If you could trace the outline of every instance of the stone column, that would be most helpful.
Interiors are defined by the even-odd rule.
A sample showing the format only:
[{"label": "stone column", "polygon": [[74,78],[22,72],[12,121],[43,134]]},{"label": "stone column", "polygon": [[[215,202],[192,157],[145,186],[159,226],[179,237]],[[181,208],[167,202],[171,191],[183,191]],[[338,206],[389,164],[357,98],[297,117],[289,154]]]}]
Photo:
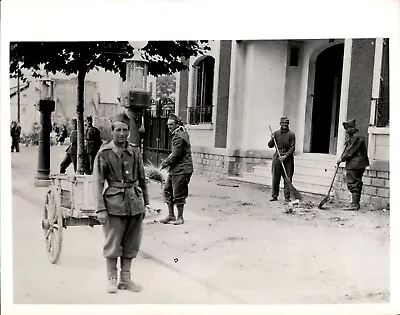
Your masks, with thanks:
[{"label": "stone column", "polygon": [[50,143],[51,121],[51,112],[53,112],[55,108],[55,101],[51,100],[40,100],[39,105],[40,119],[41,129],[39,135],[38,160],[38,164],[37,173],[35,177],[34,185],[40,187],[44,187],[48,186],[51,182],[49,177],[50,171]]},{"label": "stone column", "polygon": [[337,157],[339,158],[342,152],[344,147],[345,137],[345,132],[341,125],[343,121],[347,120],[347,115],[348,101],[350,81],[350,75],[352,51],[352,39],[345,39],[342,75],[342,81],[340,102],[339,117],[338,135],[337,148]]}]

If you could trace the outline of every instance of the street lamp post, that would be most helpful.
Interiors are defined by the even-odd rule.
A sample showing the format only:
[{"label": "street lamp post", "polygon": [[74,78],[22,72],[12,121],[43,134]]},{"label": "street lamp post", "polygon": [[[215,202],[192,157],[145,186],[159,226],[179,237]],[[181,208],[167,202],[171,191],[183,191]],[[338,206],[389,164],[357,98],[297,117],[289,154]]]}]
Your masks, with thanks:
[{"label": "street lamp post", "polygon": [[129,142],[137,145],[141,148],[141,139],[140,134],[144,132],[143,119],[144,112],[150,105],[150,94],[147,90],[148,62],[141,55],[141,50],[147,45],[147,41],[141,42],[128,42],[134,49],[134,56],[129,59],[125,59],[126,65],[126,80],[122,94],[121,101],[122,105],[125,109],[127,115],[130,119],[130,131]]},{"label": "street lamp post", "polygon": [[37,173],[35,177],[34,185],[42,187],[48,186],[50,183],[49,175],[50,173],[50,143],[51,121],[51,112],[55,111],[54,90],[54,81],[48,78],[40,79],[40,97],[38,109],[40,113],[40,123],[41,127],[39,135],[38,160],[38,166]]}]

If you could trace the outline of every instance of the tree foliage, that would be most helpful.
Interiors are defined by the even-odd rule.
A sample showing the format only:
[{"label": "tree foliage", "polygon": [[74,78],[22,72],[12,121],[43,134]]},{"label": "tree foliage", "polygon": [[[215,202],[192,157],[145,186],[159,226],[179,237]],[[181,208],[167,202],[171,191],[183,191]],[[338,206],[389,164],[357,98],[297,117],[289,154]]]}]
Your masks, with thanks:
[{"label": "tree foliage", "polygon": [[[120,74],[124,81],[127,67],[122,60],[133,55],[133,49],[127,41],[109,41],[93,42],[10,42],[10,76],[16,76],[21,68],[33,70],[33,76],[39,76],[42,69],[51,73],[61,72],[67,75],[78,74],[78,102],[76,110],[78,125],[78,173],[83,175],[83,164],[84,148],[83,131],[84,93],[84,83],[86,74],[91,70],[100,68]],[[143,50],[145,56],[149,62],[149,73],[155,76],[167,75],[188,69],[185,59],[201,54],[210,49],[206,41],[149,41],[147,45]]]},{"label": "tree foliage", "polygon": [[167,75],[163,75],[156,78],[156,97],[159,98],[167,98],[169,97],[176,92],[176,77],[174,76]]},{"label": "tree foliage", "polygon": [[[16,75],[18,67],[34,70],[38,75],[41,65],[43,69],[52,73],[61,72],[67,75],[76,74],[80,71],[88,72],[93,69],[100,68],[120,74],[124,79],[125,75],[125,65],[122,61],[132,55],[133,49],[128,42],[113,42],[11,42],[10,47],[10,75]],[[209,49],[206,41],[150,41],[143,50],[144,54],[149,61],[149,73],[155,76],[163,75],[167,75],[187,69],[187,65],[184,64],[183,59],[202,54]]]}]

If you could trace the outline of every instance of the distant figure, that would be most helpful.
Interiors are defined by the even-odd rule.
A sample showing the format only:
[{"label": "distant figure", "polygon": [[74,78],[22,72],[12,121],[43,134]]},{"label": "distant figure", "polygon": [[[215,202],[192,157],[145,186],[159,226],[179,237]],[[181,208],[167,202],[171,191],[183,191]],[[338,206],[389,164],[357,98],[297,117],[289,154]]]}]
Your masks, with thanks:
[{"label": "distant figure", "polygon": [[41,130],[41,126],[36,122],[34,122],[33,127],[32,141],[32,145],[38,145],[39,143],[39,135]]},{"label": "distant figure", "polygon": [[60,131],[60,130],[56,123],[53,123],[53,130],[58,138]]},{"label": "distant figure", "polygon": [[355,118],[342,123],[343,126],[346,132],[347,138],[343,152],[340,158],[337,162],[338,166],[341,162],[345,162],[346,175],[346,179],[348,190],[351,192],[352,198],[350,205],[342,209],[344,210],[358,210],[360,207],[360,201],[363,185],[362,178],[366,167],[370,165],[367,153],[367,147],[365,139],[362,135],[359,134],[359,129],[356,128],[356,123]]},{"label": "distant figure", "polygon": [[[59,131],[58,142],[59,145],[63,145],[65,140],[68,136],[68,132],[66,127],[64,124],[60,132]],[[72,137],[72,133],[71,131],[71,135]],[[72,140],[71,141],[72,143]]]},{"label": "distant figure", "polygon": [[11,147],[11,152],[14,152],[14,147],[17,153],[20,149],[19,146],[20,139],[21,133],[21,128],[17,122],[16,121],[12,121],[10,129],[10,133],[12,142]]},{"label": "distant figure", "polygon": [[60,165],[60,173],[62,174],[66,172],[66,170],[71,163],[73,163],[74,171],[75,172],[76,172],[77,162],[77,121],[78,120],[74,119],[72,120],[73,126],[73,130],[71,131],[70,138],[71,143],[70,144],[67,148],[66,150],[66,154],[63,160]]},{"label": "distant figure", "polygon": [[86,157],[86,162],[85,173],[89,175],[93,173],[94,158],[95,160],[96,155],[100,148],[102,143],[101,136],[99,129],[93,126],[93,120],[91,116],[87,116],[85,124],[86,127],[84,139],[85,139]]}]

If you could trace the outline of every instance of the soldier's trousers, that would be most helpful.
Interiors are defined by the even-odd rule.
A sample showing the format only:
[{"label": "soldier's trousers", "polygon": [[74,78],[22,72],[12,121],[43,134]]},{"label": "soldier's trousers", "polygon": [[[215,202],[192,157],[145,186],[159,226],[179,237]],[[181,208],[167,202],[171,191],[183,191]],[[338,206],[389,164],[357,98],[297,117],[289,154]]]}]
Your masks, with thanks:
[{"label": "soldier's trousers", "polygon": [[132,259],[136,257],[141,245],[142,235],[142,225],[144,214],[143,213],[132,216],[122,216],[108,215],[108,222],[106,225],[102,225],[105,241],[103,249],[103,256],[106,258],[114,258],[123,257]]},{"label": "soldier's trousers", "polygon": [[167,204],[184,205],[189,192],[188,187],[192,173],[187,174],[173,175],[168,175],[164,187],[163,192],[165,201]]},{"label": "soldier's trousers", "polygon": [[365,171],[365,167],[360,169],[346,169],[346,181],[348,189],[351,193],[356,193],[360,195],[362,190],[363,185],[362,178]]},{"label": "soldier's trousers", "polygon": [[93,171],[94,162],[97,152],[88,152],[86,155],[86,164],[85,166],[86,170],[86,174],[91,175]]},{"label": "soldier's trousers", "polygon": [[17,153],[18,152],[20,151],[19,140],[18,138],[14,137],[12,137],[11,153],[12,152],[14,151],[14,147]]},{"label": "soldier's trousers", "polygon": [[[286,183],[285,176],[281,163],[277,158],[274,158],[272,162],[272,196],[273,198],[277,198],[279,194],[279,188],[281,177],[284,179],[284,197],[286,198],[290,198],[290,191],[289,187]],[[292,158],[288,158],[290,159],[287,159],[283,162],[284,166],[290,180],[291,182],[293,177],[294,171],[294,159]]]},{"label": "soldier's trousers", "polygon": [[77,161],[77,156],[75,155],[69,154],[71,153],[66,153],[66,154],[63,160],[60,165],[60,173],[63,174],[67,171],[66,170],[71,163],[72,163],[74,168],[74,172],[76,173]]}]

